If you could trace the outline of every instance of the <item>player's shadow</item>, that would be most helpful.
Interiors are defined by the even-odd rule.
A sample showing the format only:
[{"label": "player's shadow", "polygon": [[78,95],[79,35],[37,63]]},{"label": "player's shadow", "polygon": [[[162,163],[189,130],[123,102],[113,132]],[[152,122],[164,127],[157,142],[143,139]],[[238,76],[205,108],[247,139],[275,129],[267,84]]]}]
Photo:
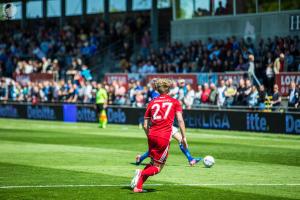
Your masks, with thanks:
[{"label": "player's shadow", "polygon": [[[147,187],[146,191],[148,191],[144,193],[147,193],[155,192],[158,190],[154,189],[148,189]],[[120,189],[124,190],[127,190],[132,191],[132,188],[128,186],[123,187]],[[134,193],[132,192],[132,194],[136,194]]]},{"label": "player's shadow", "polygon": [[[148,164],[142,163],[140,164],[139,165],[140,166],[146,166]],[[137,166],[139,166],[135,164],[137,163],[133,162],[129,164]]]},{"label": "player's shadow", "polygon": [[181,165],[179,164],[166,164],[166,166],[170,166],[175,167],[173,166],[177,167]]}]

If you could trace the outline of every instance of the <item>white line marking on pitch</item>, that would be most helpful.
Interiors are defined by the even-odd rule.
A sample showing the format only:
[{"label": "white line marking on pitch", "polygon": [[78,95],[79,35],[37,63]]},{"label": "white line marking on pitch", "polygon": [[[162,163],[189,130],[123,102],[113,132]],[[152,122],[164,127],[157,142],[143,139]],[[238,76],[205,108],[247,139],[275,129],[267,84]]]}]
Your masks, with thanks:
[{"label": "white line marking on pitch", "polygon": [[[270,183],[244,184],[227,183],[221,184],[209,184],[211,183],[205,184],[206,183],[202,184],[145,184],[145,186],[300,186],[300,183]],[[131,185],[125,184],[114,184],[116,185],[110,184],[104,184],[100,185],[94,184],[96,185],[14,185],[4,186],[0,186],[0,189],[6,189],[25,188],[59,188],[78,187],[127,187]]]}]

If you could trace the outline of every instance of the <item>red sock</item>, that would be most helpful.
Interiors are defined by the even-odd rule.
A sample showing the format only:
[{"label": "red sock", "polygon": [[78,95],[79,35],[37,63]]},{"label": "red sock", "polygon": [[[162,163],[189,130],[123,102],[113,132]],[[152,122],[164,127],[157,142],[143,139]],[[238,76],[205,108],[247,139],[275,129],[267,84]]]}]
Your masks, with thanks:
[{"label": "red sock", "polygon": [[[139,188],[142,188],[143,183],[147,180],[148,176],[142,176],[142,174],[137,184],[138,189]],[[144,169],[143,171],[147,169],[152,166],[151,164],[147,164]]]},{"label": "red sock", "polygon": [[142,189],[142,186],[145,181],[146,181],[149,176],[152,176],[158,173],[159,173],[160,169],[158,167],[150,165],[147,165],[141,173],[141,175],[140,179],[139,179],[137,184],[137,188]]},{"label": "red sock", "polygon": [[158,167],[154,166],[148,166],[150,167],[146,166],[147,168],[142,171],[141,175],[144,176],[152,176],[158,173],[159,173],[160,169]]},{"label": "red sock", "polygon": [[143,170],[145,170],[152,166],[151,164],[147,164]]},{"label": "red sock", "polygon": [[152,166],[151,164],[147,164],[141,173],[141,175],[137,183],[137,188],[141,189],[143,184],[147,179],[149,177],[142,176],[142,172]]}]

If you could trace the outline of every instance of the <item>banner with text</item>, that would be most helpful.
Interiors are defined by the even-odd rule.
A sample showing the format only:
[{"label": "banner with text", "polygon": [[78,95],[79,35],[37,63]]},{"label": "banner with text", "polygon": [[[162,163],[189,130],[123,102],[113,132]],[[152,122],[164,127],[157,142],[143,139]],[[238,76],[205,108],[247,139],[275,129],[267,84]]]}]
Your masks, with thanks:
[{"label": "banner with text", "polygon": [[29,82],[29,81],[34,82],[48,81],[52,81],[54,80],[54,76],[53,74],[45,73],[34,73],[30,74],[26,74],[18,75],[14,75],[16,81],[20,82],[23,85]]},{"label": "banner with text", "polygon": [[195,90],[197,87],[198,82],[197,79],[197,75],[195,74],[150,74],[146,76],[146,82],[149,82],[155,78],[166,78],[173,79],[177,81],[181,79],[185,80],[185,83],[188,84],[190,84]]},{"label": "banner with text", "polygon": [[[185,123],[188,128],[218,129],[223,130],[232,130],[256,132],[283,133],[290,134],[300,134],[300,113],[275,113],[247,111],[194,110],[184,110],[184,117]],[[13,104],[2,104],[0,106],[0,118],[19,118],[41,120],[52,120],[70,122],[98,122],[98,116],[94,105],[78,105],[74,104],[48,105]],[[137,125],[143,123],[145,108],[114,107],[110,106],[106,110],[109,124],[126,124]]]},{"label": "banner with text", "polygon": [[288,95],[289,88],[290,86],[290,84],[293,80],[296,84],[300,84],[300,72],[283,72],[281,73],[276,75],[276,84],[278,84],[281,95],[286,96]]}]

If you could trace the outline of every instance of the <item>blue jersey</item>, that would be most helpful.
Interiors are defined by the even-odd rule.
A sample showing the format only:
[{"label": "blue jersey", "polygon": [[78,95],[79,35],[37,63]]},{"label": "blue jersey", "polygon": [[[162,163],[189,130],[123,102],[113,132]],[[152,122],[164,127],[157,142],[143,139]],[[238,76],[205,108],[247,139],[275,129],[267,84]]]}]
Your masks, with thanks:
[{"label": "blue jersey", "polygon": [[148,102],[149,102],[158,97],[160,94],[156,91],[152,89],[153,90],[149,90],[148,93]]},{"label": "blue jersey", "polygon": [[154,90],[151,94],[151,99],[155,99],[156,98],[160,95],[157,91]]}]

